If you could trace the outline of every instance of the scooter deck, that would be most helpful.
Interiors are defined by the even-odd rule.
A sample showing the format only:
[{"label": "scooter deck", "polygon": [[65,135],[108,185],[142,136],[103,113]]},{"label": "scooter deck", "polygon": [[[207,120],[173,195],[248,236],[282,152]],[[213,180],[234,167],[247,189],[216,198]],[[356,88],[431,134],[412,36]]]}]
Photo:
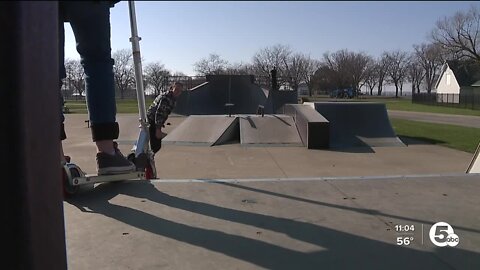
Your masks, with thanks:
[{"label": "scooter deck", "polygon": [[84,176],[76,177],[72,179],[73,185],[76,186],[87,184],[110,182],[126,180],[145,180],[145,172],[141,171],[135,171],[137,172],[133,172],[124,174],[101,175],[92,174],[88,174]]}]

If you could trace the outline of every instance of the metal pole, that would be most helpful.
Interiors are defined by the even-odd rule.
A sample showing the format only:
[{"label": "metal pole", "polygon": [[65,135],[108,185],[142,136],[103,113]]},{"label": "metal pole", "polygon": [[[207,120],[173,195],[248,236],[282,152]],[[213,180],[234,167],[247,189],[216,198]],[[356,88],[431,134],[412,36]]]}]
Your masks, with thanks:
[{"label": "metal pole", "polygon": [[[134,1],[128,1],[129,9],[131,32],[131,36],[130,41],[132,44],[132,51],[133,55],[134,67],[136,82],[136,91],[139,111],[140,123],[142,129],[144,129],[144,134],[148,134],[147,126],[146,113],[145,97],[143,81],[142,65],[141,61],[140,46],[139,42],[141,39],[138,35],[136,19],[135,6]],[[148,147],[148,141],[142,140],[144,143],[137,148],[138,150],[142,149],[147,153]]]},{"label": "metal pole", "polygon": [[142,65],[141,61],[140,46],[139,42],[141,39],[138,35],[136,19],[135,6],[134,1],[129,1],[129,8],[131,31],[131,36],[130,40],[132,44],[132,50],[134,63],[134,67],[136,82],[136,89],[139,111],[140,120],[146,121],[146,114],[145,97],[143,81]]},{"label": "metal pole", "polygon": [[228,95],[228,102],[226,103],[232,103],[231,100],[231,75],[229,75],[229,80]]}]

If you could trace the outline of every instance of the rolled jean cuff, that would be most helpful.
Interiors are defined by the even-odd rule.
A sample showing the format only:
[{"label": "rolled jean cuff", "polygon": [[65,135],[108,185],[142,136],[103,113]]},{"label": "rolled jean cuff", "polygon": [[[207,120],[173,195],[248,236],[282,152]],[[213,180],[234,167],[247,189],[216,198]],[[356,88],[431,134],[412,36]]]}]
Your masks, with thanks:
[{"label": "rolled jean cuff", "polygon": [[60,132],[60,138],[61,140],[65,140],[67,138],[63,122],[61,125]]},{"label": "rolled jean cuff", "polygon": [[91,125],[92,139],[94,142],[104,140],[113,140],[118,138],[119,134],[119,126],[117,122],[112,122],[114,123],[92,123]]}]

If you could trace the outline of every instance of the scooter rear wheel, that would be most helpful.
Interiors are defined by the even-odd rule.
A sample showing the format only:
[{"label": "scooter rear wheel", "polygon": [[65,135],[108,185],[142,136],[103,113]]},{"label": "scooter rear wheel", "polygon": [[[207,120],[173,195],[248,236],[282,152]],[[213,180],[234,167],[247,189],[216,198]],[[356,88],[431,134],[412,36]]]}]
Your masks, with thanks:
[{"label": "scooter rear wheel", "polygon": [[150,164],[146,164],[148,165],[145,168],[145,179],[150,180],[150,179],[154,179],[155,177],[154,178],[154,173],[152,168]]},{"label": "scooter rear wheel", "polygon": [[[64,197],[68,197],[73,195],[77,193],[79,190],[79,186],[75,186],[71,185],[68,177],[69,177],[64,168],[63,171],[63,189]],[[78,177],[80,177],[80,172],[75,168],[68,168],[70,176],[72,179]]]}]

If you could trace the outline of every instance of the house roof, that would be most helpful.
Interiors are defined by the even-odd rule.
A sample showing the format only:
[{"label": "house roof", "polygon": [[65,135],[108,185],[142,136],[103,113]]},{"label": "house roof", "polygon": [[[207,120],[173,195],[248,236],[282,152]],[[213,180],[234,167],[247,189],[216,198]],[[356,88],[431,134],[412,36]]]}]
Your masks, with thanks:
[{"label": "house roof", "polygon": [[447,64],[453,72],[456,79],[460,87],[469,86],[478,86],[480,79],[480,63],[475,61],[468,61],[450,60],[446,62]]}]

